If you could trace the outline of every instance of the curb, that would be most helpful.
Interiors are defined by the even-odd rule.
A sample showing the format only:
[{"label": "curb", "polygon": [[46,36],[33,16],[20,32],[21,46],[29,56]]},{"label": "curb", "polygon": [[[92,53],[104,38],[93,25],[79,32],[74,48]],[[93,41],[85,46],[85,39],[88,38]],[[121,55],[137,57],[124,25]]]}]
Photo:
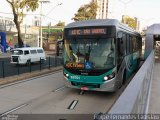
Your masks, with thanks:
[{"label": "curb", "polygon": [[0,86],[3,85],[4,85],[15,82],[23,80],[28,79],[35,77],[41,77],[42,75],[46,75],[53,72],[62,70],[63,67],[61,66],[57,67],[56,67],[49,69],[43,69],[40,71],[34,71],[30,73],[24,73],[19,75],[9,76],[11,77],[0,78]]}]

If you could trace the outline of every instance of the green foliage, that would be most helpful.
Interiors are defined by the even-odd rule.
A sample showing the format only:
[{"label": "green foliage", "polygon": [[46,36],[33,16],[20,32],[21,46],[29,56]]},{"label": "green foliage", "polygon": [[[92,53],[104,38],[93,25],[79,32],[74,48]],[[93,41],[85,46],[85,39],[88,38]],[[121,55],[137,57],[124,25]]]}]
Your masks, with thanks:
[{"label": "green foliage", "polygon": [[21,30],[20,25],[23,21],[24,15],[25,10],[26,12],[32,10],[30,11],[35,11],[36,9],[37,7],[38,9],[38,0],[6,0],[10,5],[12,9],[14,18],[14,22],[16,26],[18,34],[18,43],[21,48],[23,46],[23,42],[21,36]]},{"label": "green foliage", "polygon": [[30,11],[35,11],[36,9],[37,7],[38,9],[38,0],[22,0],[19,4],[19,8],[22,9],[26,7],[26,10],[28,11],[32,10]]},{"label": "green foliage", "polygon": [[126,24],[130,27],[134,29],[136,29],[136,23],[135,19],[132,18],[128,16],[123,16],[122,21],[122,23]]},{"label": "green foliage", "polygon": [[39,4],[38,5],[38,0],[5,0],[11,5],[13,13],[13,14],[17,16],[19,21],[19,22],[23,22],[20,20],[23,20],[24,15],[24,11],[34,11],[38,8]]},{"label": "green foliage", "polygon": [[63,22],[59,21],[55,26],[60,26],[64,27],[65,26],[65,22]]},{"label": "green foliage", "polygon": [[74,18],[71,18],[75,21],[79,21],[83,20],[96,19],[96,12],[98,7],[97,3],[92,1],[91,3],[90,1],[90,3],[83,6],[78,9],[77,13],[76,13]]}]

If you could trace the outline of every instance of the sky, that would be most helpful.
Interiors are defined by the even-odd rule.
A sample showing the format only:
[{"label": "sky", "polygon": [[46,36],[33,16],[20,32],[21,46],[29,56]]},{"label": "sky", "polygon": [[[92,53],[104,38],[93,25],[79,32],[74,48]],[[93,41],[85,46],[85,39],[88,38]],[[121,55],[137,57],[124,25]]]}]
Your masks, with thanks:
[{"label": "sky", "polygon": [[[130,16],[132,17],[136,17],[138,18],[140,22],[141,28],[148,26],[155,23],[160,23],[160,0],[109,0],[109,18],[113,18],[116,19],[121,20],[121,16],[125,14]],[[65,22],[65,24],[67,24],[71,22],[73,22],[73,20],[71,20],[74,16],[74,15],[81,6],[85,4],[87,4],[92,0],[50,0],[50,3],[46,3],[42,5],[42,7],[43,15],[47,15],[48,16],[42,19],[42,23],[43,25],[47,25],[51,22],[52,26],[60,21]],[[0,16],[13,17],[11,14],[3,14],[6,13],[12,13],[11,9],[6,0],[0,0]],[[40,8],[33,13],[30,12],[29,14],[35,14],[33,15],[27,15],[25,19],[25,22],[29,25],[34,17],[34,16],[38,16],[39,13],[40,15]],[[63,4],[61,5],[57,5],[61,3]]]}]

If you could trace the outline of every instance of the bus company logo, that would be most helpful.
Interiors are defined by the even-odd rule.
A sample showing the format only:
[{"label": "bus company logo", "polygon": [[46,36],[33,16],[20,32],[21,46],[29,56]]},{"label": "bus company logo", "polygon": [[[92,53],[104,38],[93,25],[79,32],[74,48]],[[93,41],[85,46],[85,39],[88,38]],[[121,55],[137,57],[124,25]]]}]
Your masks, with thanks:
[{"label": "bus company logo", "polygon": [[84,68],[84,64],[78,63],[68,63],[67,62],[66,67],[71,68]]}]

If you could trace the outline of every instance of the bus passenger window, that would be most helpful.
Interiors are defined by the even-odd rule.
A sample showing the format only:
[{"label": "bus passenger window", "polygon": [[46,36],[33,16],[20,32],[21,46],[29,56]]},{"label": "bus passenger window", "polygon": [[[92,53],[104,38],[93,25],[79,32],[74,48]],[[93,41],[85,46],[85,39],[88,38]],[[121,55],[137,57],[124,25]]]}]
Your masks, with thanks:
[{"label": "bus passenger window", "polygon": [[123,38],[118,38],[118,48],[119,54],[120,56],[124,56],[125,55],[124,42],[122,39]]}]

